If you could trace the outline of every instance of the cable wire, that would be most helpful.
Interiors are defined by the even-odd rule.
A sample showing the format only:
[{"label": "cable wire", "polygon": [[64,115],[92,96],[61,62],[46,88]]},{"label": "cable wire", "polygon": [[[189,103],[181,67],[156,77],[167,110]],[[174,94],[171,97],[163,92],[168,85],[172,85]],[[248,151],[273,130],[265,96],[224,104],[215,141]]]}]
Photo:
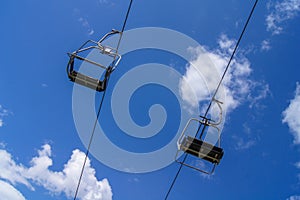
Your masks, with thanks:
[{"label": "cable wire", "polygon": [[[96,127],[100,114],[104,99],[106,93],[106,89],[105,89],[102,95],[102,96],[99,107],[97,112],[97,116],[95,121],[94,124],[91,136],[89,142],[87,150],[85,154],[85,158],[84,161],[81,171],[80,175],[76,189],[74,197],[74,200],[76,200],[79,190],[79,189],[83,174],[86,163],[90,150],[90,149],[93,139]],[[109,78],[107,81],[108,82]]]},{"label": "cable wire", "polygon": [[[96,119],[94,123],[92,132],[90,138],[87,150],[85,154],[85,157],[84,162],[82,166],[80,175],[76,189],[74,197],[74,200],[76,200],[79,190],[81,182],[83,176],[84,170],[88,157],[90,150],[91,145],[94,137],[95,131],[100,114],[103,103],[105,96],[106,92],[106,88],[103,92],[102,96],[97,113]],[[123,24],[118,42],[116,50],[117,54],[122,38],[123,34],[127,21],[131,7],[133,0],[130,0],[130,2],[129,6],[127,10],[126,16],[124,21]],[[110,72],[107,77],[107,79],[106,84],[108,85],[109,80],[110,76]],[[114,66],[114,62],[116,61],[116,55],[115,55],[112,66]]]},{"label": "cable wire", "polygon": [[[112,65],[113,67],[116,61],[116,57],[118,53],[119,48],[123,35],[123,34],[127,21],[131,8],[133,0],[130,0],[130,1],[127,11],[125,19],[121,30],[119,39],[117,44],[116,53],[114,57],[113,65]],[[112,71],[116,70],[114,69],[116,68],[112,68]]]},{"label": "cable wire", "polygon": [[[220,87],[227,72],[230,66],[234,56],[242,38],[247,27],[254,11],[258,2],[258,0],[256,0],[253,6],[245,24],[238,40],[233,51],[226,67],[221,78],[213,95],[211,99],[207,109],[205,113],[204,118],[207,117],[209,111]],[[188,155],[186,152],[182,163],[180,163],[180,166],[173,180],[165,197],[165,200],[167,200],[170,193],[175,184],[176,181],[182,169],[183,165],[183,164],[186,160]],[[195,137],[197,137],[201,128],[202,124],[200,124],[196,133]]]}]

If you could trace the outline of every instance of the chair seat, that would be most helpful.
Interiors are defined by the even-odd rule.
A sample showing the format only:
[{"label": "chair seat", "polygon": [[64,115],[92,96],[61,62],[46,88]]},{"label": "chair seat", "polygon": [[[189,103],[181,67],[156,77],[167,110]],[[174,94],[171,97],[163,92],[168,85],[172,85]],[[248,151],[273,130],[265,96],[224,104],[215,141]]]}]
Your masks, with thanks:
[{"label": "chair seat", "polygon": [[208,143],[189,136],[186,136],[183,140],[180,146],[180,149],[185,152],[192,155],[203,159],[215,164],[219,164],[221,159],[222,158],[224,153],[223,149],[212,145]]},{"label": "chair seat", "polygon": [[69,74],[68,72],[68,76],[72,82],[75,82],[79,84],[87,87],[98,91],[100,92],[105,90],[106,88],[106,82],[105,80],[103,81],[98,80],[80,73],[73,70]]}]

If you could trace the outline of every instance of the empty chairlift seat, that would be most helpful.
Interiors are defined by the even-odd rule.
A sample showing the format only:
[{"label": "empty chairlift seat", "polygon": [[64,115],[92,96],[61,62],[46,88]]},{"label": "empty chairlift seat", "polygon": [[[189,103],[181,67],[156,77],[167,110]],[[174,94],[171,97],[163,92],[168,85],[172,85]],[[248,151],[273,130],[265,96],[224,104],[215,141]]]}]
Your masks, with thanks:
[{"label": "empty chairlift seat", "polygon": [[[192,118],[188,121],[181,134],[177,142],[177,150],[175,158],[175,161],[181,164],[191,168],[202,172],[207,174],[211,174],[214,172],[215,168],[220,162],[224,154],[223,150],[220,146],[220,130],[219,126],[222,120],[222,111],[221,102],[217,100],[213,99],[213,102],[216,103],[220,110],[219,117],[217,122],[212,121],[212,120],[202,116],[199,117],[202,119],[196,118]],[[184,159],[180,159],[180,155],[179,152],[183,152],[187,155],[191,155],[209,162],[209,165],[213,165],[210,170],[204,169],[208,167],[203,167],[202,165],[198,165],[192,162],[189,162],[185,159],[188,157],[184,157]],[[203,140],[204,136],[205,135],[213,133],[206,130],[210,127],[217,131],[216,146]],[[192,123],[196,124],[198,126],[193,126]],[[191,133],[194,137],[190,136]],[[200,136],[197,136],[199,132]]]},{"label": "empty chairlift seat", "polygon": [[[121,34],[118,30],[113,30],[108,33],[97,42],[92,40],[86,42],[76,51],[72,53],[68,53],[69,57],[69,61],[67,67],[67,73],[70,80],[71,81],[84,86],[100,92],[106,90],[107,81],[111,73],[115,68],[118,64],[121,58],[119,54],[117,49],[107,46],[106,46],[101,43],[109,36],[115,34]],[[86,62],[97,67],[103,68],[105,71],[104,77],[101,80],[84,74],[79,72],[75,68],[79,67],[74,65],[76,65],[76,59],[82,62]],[[112,58],[110,66],[105,66],[99,63],[84,57],[82,54],[86,54],[92,52],[90,51],[95,50],[99,53]]]},{"label": "empty chairlift seat", "polygon": [[73,70],[69,73],[69,77],[72,82],[75,82],[82,85],[95,90],[98,91],[104,91],[106,88],[106,79],[105,79],[102,81],[93,78],[80,73]]},{"label": "empty chairlift seat", "polygon": [[75,56],[71,55],[70,54],[69,68],[68,72],[68,76],[70,80],[71,81],[84,86],[100,92],[105,90],[106,88],[107,78],[110,72],[111,68],[106,69],[106,72],[103,80],[101,80],[85,75],[74,70],[74,62]]},{"label": "empty chairlift seat", "polygon": [[221,159],[222,159],[223,155],[224,154],[223,149],[208,143],[201,140],[196,139],[189,136],[185,136],[180,146],[180,149],[185,152],[194,156],[201,158],[210,162],[214,164],[219,164]]}]

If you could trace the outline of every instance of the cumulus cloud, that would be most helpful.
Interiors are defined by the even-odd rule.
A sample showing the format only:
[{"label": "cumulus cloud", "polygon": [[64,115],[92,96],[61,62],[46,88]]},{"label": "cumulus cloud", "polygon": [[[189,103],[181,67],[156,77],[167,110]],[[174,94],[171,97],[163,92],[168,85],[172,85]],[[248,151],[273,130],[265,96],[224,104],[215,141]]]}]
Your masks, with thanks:
[{"label": "cumulus cloud", "polygon": [[[217,86],[222,74],[226,67],[232,52],[237,41],[229,39],[226,35],[221,35],[218,41],[219,47],[213,51],[203,46],[201,46],[195,49],[189,49],[195,55],[195,59],[191,61],[191,65],[186,66],[186,71],[180,83],[180,91],[182,98],[194,108],[204,101],[210,99]],[[235,109],[244,100],[245,100],[250,91],[250,87],[252,83],[249,77],[252,71],[249,60],[245,56],[240,54],[237,58],[232,60],[232,63],[223,81],[222,86],[217,95],[218,100],[224,102],[223,109],[228,111]],[[191,95],[194,91],[195,96]],[[222,98],[224,95],[226,99]]]},{"label": "cumulus cloud", "polygon": [[[30,182],[32,182],[43,187],[55,195],[63,193],[69,198],[73,197],[76,188],[85,154],[77,149],[73,151],[70,159],[64,166],[63,171],[53,171],[48,168],[52,166],[53,162],[51,158],[51,145],[45,144],[38,152],[38,156],[31,158],[30,167],[26,167],[21,164],[16,164],[11,155],[7,151],[3,150],[0,151],[0,177],[5,180],[13,184],[20,183],[25,185],[31,189],[34,189]],[[95,169],[91,167],[90,159],[87,159],[87,161],[82,179],[81,186],[78,194],[78,198],[84,200],[112,200],[112,193],[111,188],[107,179],[105,179],[98,181],[95,175]]]},{"label": "cumulus cloud", "polygon": [[33,188],[31,184],[29,182],[24,176],[24,174],[26,170],[24,166],[20,164],[21,165],[16,164],[14,160],[12,158],[11,154],[4,150],[0,150],[0,161],[1,159],[0,166],[0,178],[3,179],[7,180],[11,183],[13,184],[20,183],[25,185],[31,189],[32,191],[33,189]]},{"label": "cumulus cloud", "polygon": [[25,198],[18,190],[8,183],[1,180],[0,181],[0,194],[1,200],[25,200]]},{"label": "cumulus cloud", "polygon": [[295,95],[294,97],[290,102],[288,106],[283,112],[283,118],[282,122],[287,124],[294,137],[294,143],[296,144],[300,144],[300,120],[299,116],[300,110],[300,85],[298,82],[296,85]]},{"label": "cumulus cloud", "polygon": [[[202,114],[206,111],[208,104],[214,93],[235,47],[236,41],[223,34],[218,40],[218,46],[216,49],[212,49],[202,46],[195,48],[190,48],[189,51],[194,55],[194,59],[190,61],[190,64],[186,66],[186,70],[179,84],[180,94],[182,98],[187,105],[188,111],[195,111],[200,106],[200,114]],[[223,103],[222,106],[223,113],[230,112],[235,109],[240,105],[247,102],[249,103],[249,108],[260,110],[264,107],[260,102],[270,94],[269,85],[262,81],[256,81],[251,79],[252,70],[250,61],[247,59],[245,51],[240,50],[235,56],[224,78],[221,86],[215,98]],[[246,138],[242,137],[234,137],[236,150],[243,150],[251,148],[256,144],[256,140],[245,130],[248,135]],[[218,121],[220,111],[214,103],[210,110],[210,116],[213,120]],[[208,133],[206,138],[208,142],[209,139],[214,134]],[[220,126],[224,125],[225,120],[223,117]],[[199,114],[191,112],[191,114]]]},{"label": "cumulus cloud", "polygon": [[[299,116],[300,108],[300,85],[297,81],[296,86],[295,95],[293,99],[291,99],[288,106],[283,112],[283,117],[282,122],[287,124],[290,130],[294,137],[294,144],[300,144],[300,120]],[[288,198],[286,199],[288,200],[300,200],[300,196],[298,195],[294,195]],[[298,162],[294,164],[297,169],[300,169],[300,162]],[[300,177],[299,175],[298,173],[298,177]]]},{"label": "cumulus cloud", "polygon": [[288,20],[295,18],[299,14],[300,8],[300,0],[284,0],[280,2],[278,2],[278,1],[274,3],[269,3],[268,7],[271,12],[266,18],[267,30],[271,32],[272,32],[273,35],[277,35],[281,33],[282,33],[283,29],[282,25]]}]

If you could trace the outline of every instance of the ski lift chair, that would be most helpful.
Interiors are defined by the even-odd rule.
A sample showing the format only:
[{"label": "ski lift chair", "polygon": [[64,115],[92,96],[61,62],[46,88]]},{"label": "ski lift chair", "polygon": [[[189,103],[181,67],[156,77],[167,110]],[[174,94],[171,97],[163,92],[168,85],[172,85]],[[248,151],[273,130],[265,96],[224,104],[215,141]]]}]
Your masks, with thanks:
[{"label": "ski lift chair", "polygon": [[[119,63],[122,55],[118,54],[118,49],[103,45],[102,42],[110,36],[116,34],[122,34],[121,32],[113,29],[112,31],[104,35],[98,42],[91,40],[89,40],[83,44],[80,48],[72,53],[68,53],[69,59],[67,67],[67,73],[70,80],[71,81],[84,86],[95,90],[100,92],[106,90],[107,80],[111,73]],[[105,74],[102,80],[91,77],[81,73],[75,70],[75,60],[79,60],[83,62],[86,62],[93,65],[105,69]],[[106,55],[112,58],[111,65],[107,67],[101,64],[85,57],[81,55],[89,52],[93,50],[97,50],[101,54]]]},{"label": "ski lift chair", "polygon": [[[182,133],[177,142],[178,149],[175,158],[176,162],[180,163],[186,166],[204,173],[207,174],[211,174],[214,172],[215,168],[220,162],[224,154],[223,150],[220,146],[220,130],[218,127],[222,120],[222,110],[220,101],[214,99],[213,101],[217,103],[217,104],[220,109],[220,116],[218,122],[213,122],[212,120],[202,116],[199,117],[202,119],[195,118],[191,118],[186,125]],[[207,161],[213,165],[210,170],[205,170],[198,166],[186,163],[184,158],[182,162],[178,157],[180,151],[181,151],[189,155],[191,155]],[[209,143],[202,140],[205,129],[209,126],[216,129],[218,134],[217,146]],[[201,133],[199,138],[195,138],[186,134],[188,127],[190,127],[192,122],[197,122],[199,129],[202,128]]]}]

